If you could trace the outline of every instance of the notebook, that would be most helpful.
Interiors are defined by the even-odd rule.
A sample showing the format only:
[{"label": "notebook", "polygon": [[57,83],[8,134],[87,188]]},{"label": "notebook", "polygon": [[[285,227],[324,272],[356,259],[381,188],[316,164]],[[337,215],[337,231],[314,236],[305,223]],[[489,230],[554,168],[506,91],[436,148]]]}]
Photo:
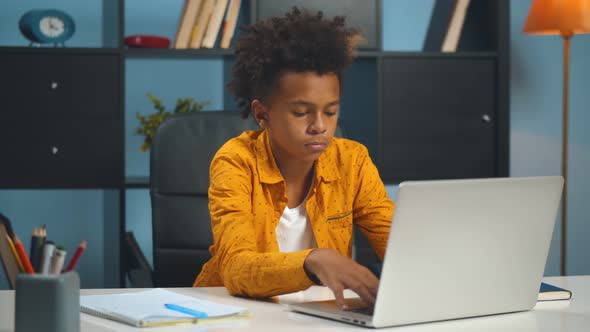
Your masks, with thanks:
[{"label": "notebook", "polygon": [[6,279],[9,283],[10,286],[13,290],[15,287],[17,274],[20,272],[15,256],[11,249],[6,235],[10,232],[7,228],[9,228],[8,224],[3,221],[5,220],[0,220],[0,260],[3,266],[6,277]]},{"label": "notebook", "polygon": [[538,301],[548,301],[569,300],[572,296],[572,291],[565,289],[549,284],[545,283],[541,283],[540,290],[538,296]]},{"label": "notebook", "polygon": [[[196,323],[201,320],[217,319],[222,318],[247,316],[249,312],[245,308],[217,303],[180,294],[159,288],[137,292],[102,295],[85,295],[80,297],[80,307],[81,312],[139,327],[146,327],[187,323]],[[165,308],[165,304],[172,304],[207,314],[208,318],[198,318],[194,316]]]},{"label": "notebook", "polygon": [[530,310],[536,305],[563,187],[563,178],[558,176],[545,177],[415,181],[404,182],[400,185],[374,307],[357,307],[358,299],[348,299],[347,304],[352,310],[344,311],[332,301],[307,302],[289,305],[291,310],[368,327],[385,327]]}]

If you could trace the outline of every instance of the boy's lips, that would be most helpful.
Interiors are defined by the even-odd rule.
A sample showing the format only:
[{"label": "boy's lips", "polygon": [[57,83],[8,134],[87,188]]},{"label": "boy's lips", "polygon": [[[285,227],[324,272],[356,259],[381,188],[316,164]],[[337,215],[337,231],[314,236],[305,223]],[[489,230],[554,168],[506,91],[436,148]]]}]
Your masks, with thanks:
[{"label": "boy's lips", "polygon": [[311,142],[304,145],[311,150],[319,151],[323,150],[327,147],[327,143],[321,142]]}]

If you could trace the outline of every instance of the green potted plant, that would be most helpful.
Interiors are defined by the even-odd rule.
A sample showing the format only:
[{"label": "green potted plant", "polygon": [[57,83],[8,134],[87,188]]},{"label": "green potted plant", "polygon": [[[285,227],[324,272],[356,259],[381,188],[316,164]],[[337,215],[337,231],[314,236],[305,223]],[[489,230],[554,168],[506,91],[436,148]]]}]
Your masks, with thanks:
[{"label": "green potted plant", "polygon": [[135,135],[142,135],[145,137],[140,149],[144,152],[148,151],[150,148],[154,133],[160,124],[171,115],[181,113],[188,113],[197,112],[203,110],[209,103],[208,101],[200,102],[196,101],[192,98],[178,98],[175,108],[171,111],[167,111],[162,103],[161,99],[154,97],[151,93],[147,93],[147,95],[157,112],[149,115],[143,115],[138,112],[136,116],[139,121],[139,125],[135,131]]}]

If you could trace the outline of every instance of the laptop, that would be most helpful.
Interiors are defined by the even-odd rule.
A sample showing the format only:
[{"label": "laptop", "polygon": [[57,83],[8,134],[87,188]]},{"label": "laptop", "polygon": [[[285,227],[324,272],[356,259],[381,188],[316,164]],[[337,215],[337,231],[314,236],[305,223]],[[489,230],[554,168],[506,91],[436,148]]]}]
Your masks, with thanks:
[{"label": "laptop", "polygon": [[[307,302],[288,305],[295,311],[363,326],[376,328],[531,310],[535,306],[547,258],[563,186],[563,178],[559,176],[541,177],[419,181],[404,182],[400,184],[374,308],[360,308],[343,311],[332,301]],[[359,299],[350,299],[347,305],[358,308]]]}]

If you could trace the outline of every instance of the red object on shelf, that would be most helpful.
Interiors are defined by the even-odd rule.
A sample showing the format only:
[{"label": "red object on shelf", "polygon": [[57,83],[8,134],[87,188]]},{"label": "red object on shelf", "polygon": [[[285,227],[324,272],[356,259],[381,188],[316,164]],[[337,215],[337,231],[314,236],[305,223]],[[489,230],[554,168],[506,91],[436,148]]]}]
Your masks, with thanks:
[{"label": "red object on shelf", "polygon": [[152,35],[133,35],[125,38],[124,40],[125,44],[129,47],[148,48],[169,48],[170,44],[170,39],[165,37],[158,36]]}]

